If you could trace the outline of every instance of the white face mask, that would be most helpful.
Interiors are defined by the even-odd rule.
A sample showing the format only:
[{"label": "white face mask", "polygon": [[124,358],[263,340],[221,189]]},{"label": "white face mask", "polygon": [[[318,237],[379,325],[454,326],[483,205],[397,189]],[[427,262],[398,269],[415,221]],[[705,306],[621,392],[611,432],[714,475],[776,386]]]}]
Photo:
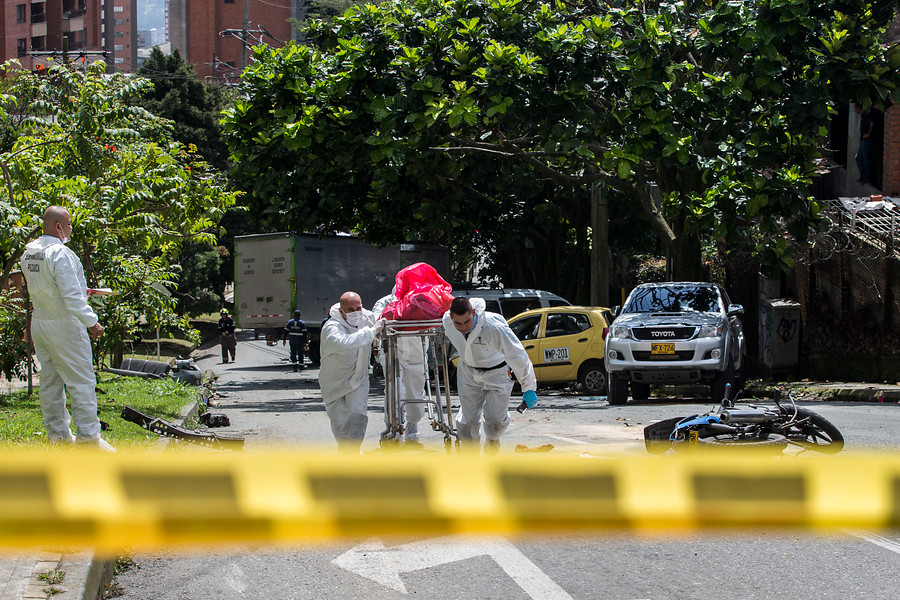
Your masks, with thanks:
[{"label": "white face mask", "polygon": [[[71,239],[70,235],[65,235],[63,233],[63,237],[59,238],[62,244],[67,244],[70,240]],[[61,231],[62,233],[63,229],[60,225],[60,233]],[[70,234],[71,234],[71,228],[70,230]]]},{"label": "white face mask", "polygon": [[345,312],[347,323],[354,327],[358,327],[364,323],[365,316],[362,310],[346,313]]}]

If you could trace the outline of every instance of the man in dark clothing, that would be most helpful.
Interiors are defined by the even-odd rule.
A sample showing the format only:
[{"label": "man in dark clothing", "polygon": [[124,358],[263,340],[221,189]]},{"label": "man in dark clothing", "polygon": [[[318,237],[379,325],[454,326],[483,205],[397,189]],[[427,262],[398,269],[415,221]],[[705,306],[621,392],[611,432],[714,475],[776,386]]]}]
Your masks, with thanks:
[{"label": "man in dark clothing", "polygon": [[218,328],[220,335],[220,343],[222,350],[222,355],[223,363],[229,363],[229,353],[233,362],[235,360],[236,350],[235,322],[229,315],[227,309],[221,309],[221,317],[218,323]]},{"label": "man in dark clothing", "polygon": [[295,310],[293,319],[289,320],[284,328],[283,345],[290,341],[290,358],[294,371],[296,371],[304,366],[304,352],[308,342],[308,334],[306,325],[301,319],[301,310]]},{"label": "man in dark clothing", "polygon": [[856,156],[855,156],[860,175],[858,182],[865,184],[871,183],[873,178],[872,174],[873,143],[875,135],[874,127],[875,125],[872,113],[871,111],[864,111],[861,104],[855,102],[854,107],[855,112],[860,115],[860,140]]}]

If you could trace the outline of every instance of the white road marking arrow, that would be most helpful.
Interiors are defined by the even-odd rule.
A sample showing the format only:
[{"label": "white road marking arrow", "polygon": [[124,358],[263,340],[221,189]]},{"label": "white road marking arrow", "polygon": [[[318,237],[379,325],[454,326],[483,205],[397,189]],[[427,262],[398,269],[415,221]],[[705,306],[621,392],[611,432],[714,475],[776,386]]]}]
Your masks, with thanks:
[{"label": "white road marking arrow", "polygon": [[896,553],[900,554],[900,544],[894,541],[864,530],[857,530],[845,529],[844,532],[860,538],[878,546]]},{"label": "white road marking arrow", "polygon": [[534,600],[572,600],[570,596],[526,557],[521,551],[504,538],[497,536],[481,538],[471,538],[456,536],[450,536],[410,543],[387,549],[379,538],[373,538],[351,549],[333,560],[333,564],[402,593],[408,593],[400,574],[485,555],[492,557],[503,570]]}]

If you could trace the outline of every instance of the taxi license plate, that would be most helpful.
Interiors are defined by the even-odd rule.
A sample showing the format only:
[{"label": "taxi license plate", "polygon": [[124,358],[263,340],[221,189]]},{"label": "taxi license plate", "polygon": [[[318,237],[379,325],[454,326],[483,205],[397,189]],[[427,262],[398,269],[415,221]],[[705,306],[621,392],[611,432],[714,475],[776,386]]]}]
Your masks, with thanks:
[{"label": "taxi license plate", "polygon": [[651,343],[651,354],[656,355],[670,355],[675,353],[675,343]]}]

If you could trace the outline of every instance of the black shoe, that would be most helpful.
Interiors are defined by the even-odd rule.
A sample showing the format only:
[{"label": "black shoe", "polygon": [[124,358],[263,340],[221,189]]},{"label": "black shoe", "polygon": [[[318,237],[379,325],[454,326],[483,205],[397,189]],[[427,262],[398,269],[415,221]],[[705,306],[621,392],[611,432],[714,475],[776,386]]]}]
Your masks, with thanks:
[{"label": "black shoe", "polygon": [[298,371],[298,367],[295,363],[293,366],[293,371],[296,372]]},{"label": "black shoe", "polygon": [[228,364],[229,362],[229,360],[227,359],[223,359],[223,364]]}]

